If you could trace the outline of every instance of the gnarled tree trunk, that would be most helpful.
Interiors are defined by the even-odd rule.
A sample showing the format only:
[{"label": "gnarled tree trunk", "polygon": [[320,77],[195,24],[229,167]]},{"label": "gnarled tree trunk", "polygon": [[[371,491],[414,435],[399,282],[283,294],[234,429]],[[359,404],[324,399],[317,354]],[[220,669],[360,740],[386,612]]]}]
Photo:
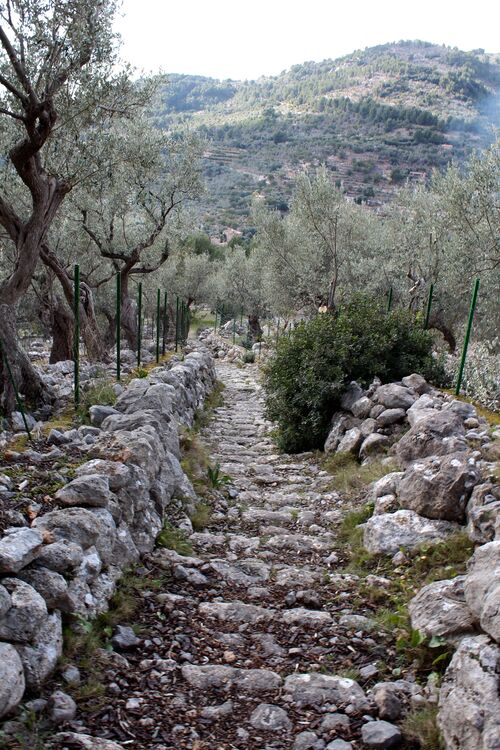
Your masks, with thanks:
[{"label": "gnarled tree trunk", "polygon": [[449,350],[452,355],[456,350],[456,339],[454,333],[444,320],[444,311],[440,309],[431,313],[428,324],[428,328],[437,330],[442,334],[444,339],[448,346]]},{"label": "gnarled tree trunk", "polygon": [[73,353],[74,337],[73,332],[74,328],[73,321],[73,316],[61,298],[56,295],[54,298],[51,314],[52,346],[49,361],[51,363],[73,359],[74,351]]},{"label": "gnarled tree trunk", "polygon": [[260,320],[258,315],[248,315],[248,322],[249,334],[253,341],[260,341],[262,338],[263,332],[262,328],[260,324]]},{"label": "gnarled tree trunk", "polygon": [[[92,361],[104,361],[108,359],[103,338],[100,331],[96,316],[92,290],[88,284],[82,282],[80,286],[80,329],[87,353],[88,358]],[[40,256],[44,264],[54,273],[61,285],[67,303],[72,311],[74,307],[74,291],[73,282],[66,269],[45,243],[40,252]],[[72,327],[74,326],[74,317],[72,313],[66,324]],[[74,335],[68,331],[66,336]]]},{"label": "gnarled tree trunk", "polygon": [[37,405],[41,403],[47,403],[51,401],[51,393],[38,372],[32,364],[28,356],[20,344],[16,328],[16,306],[0,303],[0,341],[2,345],[2,357],[0,357],[0,384],[2,384],[0,403],[3,411],[8,414],[17,409],[14,389],[4,359],[7,359],[14,382],[21,396],[31,405]]}]

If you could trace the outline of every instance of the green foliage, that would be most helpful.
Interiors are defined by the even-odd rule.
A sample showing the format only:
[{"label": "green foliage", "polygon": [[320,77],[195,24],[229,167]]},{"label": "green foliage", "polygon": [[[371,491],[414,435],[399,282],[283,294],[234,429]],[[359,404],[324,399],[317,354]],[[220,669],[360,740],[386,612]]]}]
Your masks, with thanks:
[{"label": "green foliage", "polygon": [[423,707],[409,712],[403,721],[402,728],[405,738],[411,741],[418,743],[421,750],[444,750],[445,746],[437,724],[437,718],[438,708],[435,704]]},{"label": "green foliage", "polygon": [[342,551],[348,555],[348,562],[345,571],[362,577],[376,575],[388,579],[391,584],[380,586],[361,581],[358,594],[364,606],[371,606],[375,611],[374,616],[381,629],[390,633],[393,637],[399,664],[398,671],[410,664],[422,675],[441,673],[446,669],[452,654],[444,639],[436,637],[428,638],[421,633],[412,629],[406,605],[421,587],[434,581],[448,579],[464,573],[473,550],[473,545],[464,532],[458,532],[436,544],[426,544],[413,551],[405,550],[405,559],[395,568],[390,556],[368,553],[362,543],[362,530],[356,526],[365,520],[368,505],[346,516],[341,528],[340,537],[343,543]]},{"label": "green foliage", "polygon": [[255,353],[252,351],[246,351],[244,354],[243,358],[243,362],[246,364],[251,364],[255,362]]},{"label": "green foliage", "polygon": [[196,413],[195,418],[194,430],[197,432],[204,427],[208,426],[211,420],[214,410],[222,406],[224,402],[223,394],[225,386],[221,381],[217,381],[212,390],[207,396],[203,405],[203,409]]},{"label": "green foliage", "polygon": [[210,486],[215,489],[219,489],[223,486],[231,481],[231,477],[222,473],[221,472],[220,464],[218,463],[214,466],[209,465],[207,468],[207,475]]},{"label": "green foliage", "polygon": [[322,467],[332,475],[332,479],[330,487],[346,496],[357,493],[371,483],[396,470],[396,466],[390,463],[382,464],[381,461],[374,461],[365,465],[360,465],[353,454],[344,452],[329,455],[322,460]]},{"label": "green foliage", "polygon": [[432,336],[417,326],[412,315],[404,310],[395,310],[388,314],[377,301],[366,296],[357,295],[337,312],[320,315],[308,323],[301,323],[293,332],[290,338],[281,338],[275,356],[264,371],[267,396],[266,408],[267,416],[278,424],[278,446],[289,453],[321,447],[327,435],[329,422],[338,405],[342,391],[348,382],[355,380],[366,386],[376,375],[384,382],[395,380],[413,372],[419,372],[428,377],[433,374]]},{"label": "green foliage", "polygon": [[[287,205],[291,197],[290,169],[299,173],[301,163],[329,163],[329,168],[341,171],[343,185],[350,195],[358,195],[360,171],[352,163],[352,156],[358,154],[373,158],[376,172],[382,177],[380,188],[374,188],[375,200],[384,203],[397,181],[388,186],[386,180],[387,165],[399,168],[404,176],[414,171],[429,173],[432,167],[442,168],[454,158],[461,160],[475,147],[481,147],[491,141],[491,123],[498,115],[483,106],[498,85],[499,69],[497,58],[477,50],[469,53],[420,42],[403,42],[369,48],[339,59],[296,65],[273,78],[262,78],[257,81],[216,81],[198,76],[171,76],[157,115],[158,122],[166,128],[187,124],[211,143],[205,161],[206,190],[203,199],[204,229],[231,226],[241,228],[247,223],[249,204],[259,176],[258,188],[270,206]],[[441,148],[444,139],[453,144],[453,150]]]},{"label": "green foliage", "polygon": [[198,503],[193,514],[190,516],[193,527],[193,529],[197,532],[203,531],[209,524],[211,519],[212,511],[211,507],[205,503]]},{"label": "green foliage", "polygon": [[113,387],[113,382],[106,380],[95,380],[88,387],[81,390],[80,405],[78,409],[79,416],[86,421],[88,420],[90,407],[94,405],[107,405],[112,406],[116,401],[117,397]]},{"label": "green foliage", "polygon": [[354,542],[358,535],[358,525],[362,524],[372,516],[374,507],[374,503],[367,503],[358,510],[354,510],[344,515],[338,534],[339,541],[346,543]]},{"label": "green foliage", "polygon": [[188,556],[192,554],[193,550],[191,545],[186,537],[185,532],[173,526],[167,521],[166,521],[156,540],[156,546],[174,550],[181,555]]}]

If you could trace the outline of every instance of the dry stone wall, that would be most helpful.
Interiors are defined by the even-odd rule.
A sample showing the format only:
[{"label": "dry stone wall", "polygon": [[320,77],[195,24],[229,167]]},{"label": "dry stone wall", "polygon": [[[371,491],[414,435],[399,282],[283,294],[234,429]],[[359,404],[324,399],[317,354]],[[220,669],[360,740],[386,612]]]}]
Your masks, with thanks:
[{"label": "dry stone wall", "polygon": [[[105,610],[123,570],[151,550],[166,518],[185,514],[184,523],[189,526],[189,511],[194,506],[196,495],[180,464],[179,430],[182,425],[190,427],[216,381],[213,360],[207,349],[200,347],[172,366],[155,368],[147,378],[132,380],[120,396],[114,408],[95,407],[92,416],[94,422],[92,459],[79,466],[75,477],[56,493],[58,508],[36,518],[30,527],[14,526],[7,529],[0,540],[0,717],[19,704],[26,689],[36,690],[53,670],[62,651],[62,614],[69,613],[91,618]],[[66,444],[81,437],[65,433],[60,442]]]},{"label": "dry stone wall", "polygon": [[414,374],[397,383],[382,385],[376,380],[366,392],[352,382],[341,400],[342,410],[334,414],[325,447],[326,452],[351,452],[366,462],[390,452],[382,461],[395,462],[400,470],[386,475],[372,486],[373,515],[364,525],[364,546],[370,552],[398,556],[423,544],[435,544],[461,529],[478,546],[468,563],[466,575],[434,582],[422,588],[410,602],[409,611],[412,627],[427,637],[443,638],[456,650],[444,677],[439,700],[439,723],[447,750],[498,750],[500,746],[500,487],[496,481],[499,452],[499,429],[493,430],[473,406],[431,387],[421,376]]}]

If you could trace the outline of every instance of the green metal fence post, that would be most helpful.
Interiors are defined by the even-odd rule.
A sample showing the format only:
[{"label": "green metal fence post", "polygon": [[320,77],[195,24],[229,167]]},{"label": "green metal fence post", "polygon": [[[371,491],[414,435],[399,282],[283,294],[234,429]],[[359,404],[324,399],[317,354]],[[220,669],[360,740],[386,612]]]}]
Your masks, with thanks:
[{"label": "green metal fence post", "polygon": [[159,288],[157,290],[157,303],[156,326],[156,363],[159,363],[160,353],[160,325],[161,303],[161,292]]},{"label": "green metal fence post", "polygon": [[234,317],[233,320],[233,335],[232,339],[233,343],[233,347],[235,345],[236,335],[236,317]]},{"label": "green metal fence post", "polygon": [[119,271],[116,276],[116,376],[118,382],[121,378],[121,275]]},{"label": "green metal fence post", "polygon": [[176,353],[178,351],[179,335],[179,297],[176,297],[176,318],[175,339],[175,349]]},{"label": "green metal fence post", "polygon": [[215,306],[214,329],[214,334],[216,333],[217,329],[217,317],[218,313],[217,304]]},{"label": "green metal fence post", "polygon": [[434,285],[431,282],[429,289],[427,304],[426,308],[426,312],[424,324],[424,329],[427,330],[428,328],[432,303]]},{"label": "green metal fence post", "polygon": [[74,267],[74,330],[74,399],[75,407],[78,408],[80,401],[80,361],[79,357],[80,321],[80,269],[78,263]]},{"label": "green metal fence post", "polygon": [[389,290],[388,297],[387,311],[388,313],[391,311],[393,298],[393,290],[392,285]]},{"label": "green metal fence post", "polygon": [[456,384],[455,395],[459,395],[461,387],[467,354],[474,314],[476,306],[480,283],[480,279],[478,277],[475,282],[471,302],[467,326],[460,365]]},{"label": "green metal fence post", "polygon": [[3,362],[13,389],[17,406],[22,418],[29,440],[32,439],[25,412],[18,389],[17,388],[9,362],[4,348],[0,339],[0,355],[2,356]]},{"label": "green metal fence post", "polygon": [[168,314],[167,310],[168,296],[167,290],[164,293],[164,298],[163,321],[163,327],[162,350],[162,355],[164,356],[166,352],[166,338],[167,332]]},{"label": "green metal fence post", "polygon": [[137,366],[139,369],[141,362],[141,356],[142,334],[142,285],[141,281],[138,285],[138,308],[137,331]]}]

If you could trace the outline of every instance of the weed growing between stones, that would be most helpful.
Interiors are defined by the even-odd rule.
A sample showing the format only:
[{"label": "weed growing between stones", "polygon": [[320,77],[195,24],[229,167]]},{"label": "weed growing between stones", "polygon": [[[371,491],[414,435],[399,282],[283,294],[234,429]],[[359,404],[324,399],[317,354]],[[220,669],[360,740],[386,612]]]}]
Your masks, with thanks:
[{"label": "weed growing between stones", "polygon": [[407,609],[408,603],[421,587],[434,581],[451,578],[465,572],[467,562],[475,547],[464,532],[457,532],[435,545],[423,545],[413,552],[405,551],[403,560],[397,566],[389,556],[371,554],[365,550],[362,541],[362,529],[357,526],[370,516],[370,503],[361,509],[352,511],[344,517],[339,533],[339,537],[348,556],[345,572],[365,578],[369,576],[379,576],[388,582],[360,582],[355,604],[368,604],[376,609],[374,617],[381,630],[385,631],[393,637],[399,665],[393,675],[397,676],[409,665],[424,678],[433,672],[443,673],[451,658],[452,650],[442,638],[427,638],[422,634],[412,629]]},{"label": "weed growing between stones", "polygon": [[212,513],[212,507],[204,503],[198,503],[195,508],[194,512],[191,516],[191,520],[194,530],[198,532],[203,530],[210,524]]},{"label": "weed growing between stones", "polygon": [[199,432],[203,428],[208,426],[213,416],[214,410],[222,406],[224,402],[223,394],[225,386],[222,382],[217,381],[212,390],[205,400],[203,408],[196,413],[195,417],[194,428],[195,432]]},{"label": "weed growing between stones", "polygon": [[80,405],[77,410],[77,417],[79,417],[81,423],[90,423],[89,410],[92,405],[105,405],[112,406],[116,402],[117,396],[114,389],[114,385],[113,381],[107,380],[99,380],[94,382],[87,388],[82,388],[81,395]]},{"label": "weed growing between stones", "polygon": [[318,454],[322,468],[332,475],[331,489],[339,492],[346,496],[352,496],[365,488],[371,483],[381,478],[387,474],[397,470],[395,463],[387,461],[377,460],[364,465],[359,464],[354,455],[346,452],[342,452],[329,455]]},{"label": "weed growing between stones", "polygon": [[402,729],[406,738],[410,741],[417,742],[420,750],[444,750],[444,742],[441,736],[437,723],[437,715],[438,711],[437,706],[429,705],[420,709],[411,711],[404,719],[402,725]]},{"label": "weed growing between stones", "polygon": [[185,532],[175,527],[169,522],[165,520],[162,531],[158,535],[156,539],[156,546],[174,550],[181,555],[188,556],[192,554],[193,550],[191,545],[187,539]]},{"label": "weed growing between stones", "polygon": [[0,730],[0,750],[47,750],[46,737],[47,739],[47,731],[34,711],[28,710],[24,710],[16,723],[19,726],[13,735],[9,735]]},{"label": "weed growing between stones", "polygon": [[210,486],[215,489],[220,489],[231,481],[231,477],[221,472],[220,463],[216,463],[214,466],[210,465],[207,468],[207,476]]}]

